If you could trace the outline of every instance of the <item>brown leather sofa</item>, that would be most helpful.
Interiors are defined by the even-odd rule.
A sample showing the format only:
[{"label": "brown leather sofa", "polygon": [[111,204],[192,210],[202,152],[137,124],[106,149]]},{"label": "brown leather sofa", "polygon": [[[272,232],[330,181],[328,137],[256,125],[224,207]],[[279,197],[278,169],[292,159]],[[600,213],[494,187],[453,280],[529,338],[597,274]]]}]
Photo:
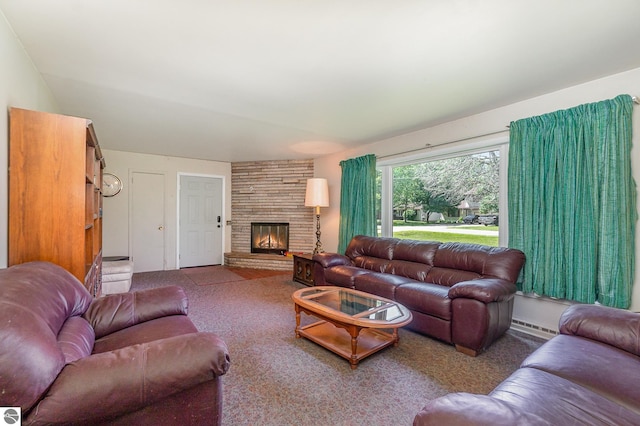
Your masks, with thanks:
[{"label": "brown leather sofa", "polygon": [[640,314],[623,310],[593,305],[573,305],[564,312],[560,320],[560,334],[544,344],[524,361],[519,369],[494,389],[488,396],[463,393],[450,394],[432,401],[421,410],[414,419],[414,426],[443,425],[458,426],[483,425],[640,425],[640,327]]},{"label": "brown leather sofa", "polygon": [[351,241],[343,255],[332,253],[320,253],[313,256],[315,285],[331,285],[352,288],[394,300],[411,310],[414,319],[408,327],[423,334],[454,344],[457,350],[474,357],[483,351],[510,328],[513,308],[513,298],[516,291],[515,282],[524,263],[524,255],[521,251],[508,248],[459,243],[445,243],[362,236],[356,236]]},{"label": "brown leather sofa", "polygon": [[57,424],[74,425],[122,424],[126,425],[221,424],[222,385],[221,378],[229,368],[229,355],[225,343],[214,334],[199,332],[187,316],[187,298],[181,287],[171,286],[137,292],[112,295],[94,299],[75,277],[60,267],[47,262],[31,262],[0,270],[0,406],[21,407],[23,425]]}]

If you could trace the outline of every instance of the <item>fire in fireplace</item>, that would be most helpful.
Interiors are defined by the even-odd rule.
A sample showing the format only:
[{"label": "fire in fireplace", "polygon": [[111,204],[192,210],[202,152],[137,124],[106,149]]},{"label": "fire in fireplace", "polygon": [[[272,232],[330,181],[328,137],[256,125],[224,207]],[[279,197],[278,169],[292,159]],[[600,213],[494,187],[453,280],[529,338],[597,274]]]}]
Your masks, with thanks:
[{"label": "fire in fireplace", "polygon": [[288,249],[289,241],[289,223],[261,223],[255,222],[251,224],[251,253],[262,253],[279,254],[284,255]]}]

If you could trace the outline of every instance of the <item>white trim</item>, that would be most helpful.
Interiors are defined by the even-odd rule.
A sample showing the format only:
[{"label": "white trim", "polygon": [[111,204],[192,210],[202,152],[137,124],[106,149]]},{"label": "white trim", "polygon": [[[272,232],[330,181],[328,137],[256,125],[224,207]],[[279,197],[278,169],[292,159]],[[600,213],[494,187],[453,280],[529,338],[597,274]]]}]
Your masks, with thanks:
[{"label": "white trim", "polygon": [[509,143],[505,143],[499,146],[500,156],[499,185],[499,198],[498,202],[499,210],[499,238],[498,242],[499,246],[508,247],[508,167]]},{"label": "white trim", "polygon": [[392,209],[393,211],[392,194],[392,166],[382,166],[381,171],[382,175],[381,192],[381,209],[380,213],[381,217],[381,236],[386,237],[392,236],[393,230],[393,216]]},{"label": "white trim", "polygon": [[500,219],[499,246],[508,246],[508,212],[507,193],[508,177],[507,173],[508,167],[508,150],[509,134],[489,139],[466,143],[440,147],[436,146],[427,150],[404,156],[396,156],[392,158],[387,158],[377,161],[376,168],[382,171],[381,205],[381,235],[386,238],[393,235],[392,198],[392,183],[393,177],[392,168],[407,165],[423,162],[432,161],[496,150],[500,151],[499,200]]},{"label": "white trim", "polygon": [[377,161],[377,167],[388,166],[399,166],[413,164],[427,160],[431,161],[469,154],[484,152],[493,148],[497,148],[509,142],[509,135],[504,135],[489,139],[450,146],[444,146],[440,147],[436,146],[414,154],[403,156],[395,156],[391,158],[382,159]]}]

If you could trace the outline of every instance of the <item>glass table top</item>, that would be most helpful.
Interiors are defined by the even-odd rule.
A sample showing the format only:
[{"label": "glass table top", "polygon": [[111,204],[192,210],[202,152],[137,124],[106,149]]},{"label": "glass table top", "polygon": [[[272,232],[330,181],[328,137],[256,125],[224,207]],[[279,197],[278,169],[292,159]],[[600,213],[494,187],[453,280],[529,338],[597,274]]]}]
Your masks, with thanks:
[{"label": "glass table top", "polygon": [[393,321],[406,315],[395,302],[384,299],[381,299],[376,296],[344,288],[330,287],[318,287],[300,290],[298,293],[298,297],[312,303],[318,304],[322,306],[352,317],[382,321]]}]

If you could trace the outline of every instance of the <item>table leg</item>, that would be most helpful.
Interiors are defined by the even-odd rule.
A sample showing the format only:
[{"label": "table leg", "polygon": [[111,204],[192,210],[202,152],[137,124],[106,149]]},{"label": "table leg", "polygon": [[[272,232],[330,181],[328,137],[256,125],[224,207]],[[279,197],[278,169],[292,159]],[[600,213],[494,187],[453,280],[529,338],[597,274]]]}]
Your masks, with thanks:
[{"label": "table leg", "polygon": [[300,338],[300,333],[299,335],[301,316],[300,311],[300,307],[296,304],[295,303],[296,321],[296,326],[295,330],[296,338]]},{"label": "table leg", "polygon": [[361,327],[351,326],[348,330],[351,336],[351,354],[350,363],[351,369],[356,369],[359,361],[357,354],[357,342]]},{"label": "table leg", "polygon": [[399,345],[399,337],[398,328],[394,328],[392,333],[393,343],[394,341],[393,346],[396,347]]}]

